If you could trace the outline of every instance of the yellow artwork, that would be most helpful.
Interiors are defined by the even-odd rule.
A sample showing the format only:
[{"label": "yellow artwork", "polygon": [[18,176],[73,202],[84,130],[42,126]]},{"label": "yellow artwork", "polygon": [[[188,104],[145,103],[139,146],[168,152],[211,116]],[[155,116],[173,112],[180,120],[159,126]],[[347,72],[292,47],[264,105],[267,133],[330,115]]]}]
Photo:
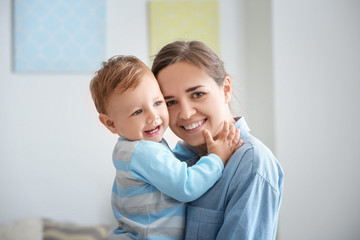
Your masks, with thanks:
[{"label": "yellow artwork", "polygon": [[201,1],[149,1],[149,27],[150,49],[150,56],[152,56],[158,52],[165,44],[178,40],[199,40],[204,42],[217,53],[220,54],[219,43],[219,28],[218,5],[217,1]]}]

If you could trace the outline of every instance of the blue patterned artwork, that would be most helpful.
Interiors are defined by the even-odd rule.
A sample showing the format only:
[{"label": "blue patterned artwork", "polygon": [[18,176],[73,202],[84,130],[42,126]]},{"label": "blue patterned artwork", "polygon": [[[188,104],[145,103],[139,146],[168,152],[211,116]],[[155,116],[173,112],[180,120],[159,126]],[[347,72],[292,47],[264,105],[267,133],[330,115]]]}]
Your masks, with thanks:
[{"label": "blue patterned artwork", "polygon": [[13,16],[13,67],[15,72],[92,72],[98,69],[105,57],[106,35],[105,17],[106,7],[106,0],[13,0],[14,13]]}]

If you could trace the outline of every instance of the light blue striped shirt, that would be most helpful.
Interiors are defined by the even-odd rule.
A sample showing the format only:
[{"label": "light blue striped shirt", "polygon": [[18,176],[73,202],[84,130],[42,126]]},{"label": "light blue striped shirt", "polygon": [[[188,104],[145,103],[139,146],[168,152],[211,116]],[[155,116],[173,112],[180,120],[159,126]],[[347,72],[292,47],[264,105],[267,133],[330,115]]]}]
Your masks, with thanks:
[{"label": "light blue striped shirt", "polygon": [[[116,169],[116,175],[113,186],[112,201],[112,206],[114,215],[120,225],[111,234],[110,239],[183,239],[185,230],[186,202],[195,200],[207,191],[221,176],[224,166],[221,159],[217,155],[213,154],[203,157],[193,167],[188,167],[187,163],[176,158],[174,154],[165,143],[159,143],[148,141],[129,141],[120,137],[114,149],[113,156],[113,162]],[[183,160],[196,157],[195,153],[184,147],[177,145],[176,155]]]}]

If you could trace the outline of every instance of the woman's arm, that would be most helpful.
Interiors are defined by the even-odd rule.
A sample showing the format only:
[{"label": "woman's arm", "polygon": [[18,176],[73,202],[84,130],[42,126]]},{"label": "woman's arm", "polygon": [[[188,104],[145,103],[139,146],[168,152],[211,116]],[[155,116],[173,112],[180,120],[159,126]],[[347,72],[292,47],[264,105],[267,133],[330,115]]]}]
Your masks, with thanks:
[{"label": "woman's arm", "polygon": [[244,169],[239,168],[234,174],[228,188],[227,203],[224,215],[224,221],[217,235],[217,239],[243,239],[248,240],[252,239],[263,240],[275,239],[282,193],[283,183],[283,173],[276,160],[272,155],[264,154],[259,154],[258,150],[251,149],[244,154],[241,162],[258,163],[256,168],[253,164],[254,169],[251,174],[244,178]]},{"label": "woman's arm", "polygon": [[256,174],[249,185],[245,192],[241,192],[235,191],[232,196],[226,208],[223,224],[218,232],[217,239],[227,239],[231,240],[239,239],[250,240],[254,239],[261,240],[266,240],[275,239],[278,219],[278,215],[280,204],[280,193],[275,189],[260,175]]}]

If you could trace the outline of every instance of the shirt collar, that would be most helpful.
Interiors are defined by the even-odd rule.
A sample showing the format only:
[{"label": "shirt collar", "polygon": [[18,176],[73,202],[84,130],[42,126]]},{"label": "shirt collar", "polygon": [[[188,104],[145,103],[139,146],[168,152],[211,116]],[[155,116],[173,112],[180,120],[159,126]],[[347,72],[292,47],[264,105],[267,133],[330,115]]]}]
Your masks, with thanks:
[{"label": "shirt collar", "polygon": [[244,117],[237,117],[239,118],[235,118],[236,123],[235,124],[235,128],[240,128],[240,138],[243,138],[247,136],[248,134],[249,136],[250,129],[247,124]]}]

